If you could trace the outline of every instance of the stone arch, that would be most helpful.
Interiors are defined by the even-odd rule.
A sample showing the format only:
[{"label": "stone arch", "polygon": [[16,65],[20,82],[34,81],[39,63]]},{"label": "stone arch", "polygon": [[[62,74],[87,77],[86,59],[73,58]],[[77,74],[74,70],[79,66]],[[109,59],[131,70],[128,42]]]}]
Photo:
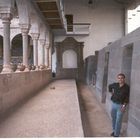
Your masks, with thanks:
[{"label": "stone arch", "polygon": [[[62,64],[63,68],[77,68],[77,54],[74,50],[70,49],[67,50],[63,52],[62,60],[63,66]],[[68,60],[72,59],[71,60],[71,61]]]},{"label": "stone arch", "polygon": [[[17,63],[22,63],[23,52],[22,41],[22,34],[16,34],[18,35],[14,36],[11,42],[11,57],[12,63],[19,64]],[[33,55],[33,48],[32,39],[30,35],[28,35],[29,41],[28,42],[29,46],[28,44],[29,48],[28,56],[29,60],[29,63],[32,63]]]},{"label": "stone arch", "polygon": [[16,36],[20,34],[21,34],[21,30],[19,29],[17,30],[13,30],[15,31],[11,33],[11,38],[10,36],[11,43],[12,41],[15,37]]},{"label": "stone arch", "polygon": [[22,50],[22,35],[21,34],[17,34],[12,40],[12,44],[11,49],[12,47],[11,51],[11,55],[14,56],[22,56],[23,51]]}]

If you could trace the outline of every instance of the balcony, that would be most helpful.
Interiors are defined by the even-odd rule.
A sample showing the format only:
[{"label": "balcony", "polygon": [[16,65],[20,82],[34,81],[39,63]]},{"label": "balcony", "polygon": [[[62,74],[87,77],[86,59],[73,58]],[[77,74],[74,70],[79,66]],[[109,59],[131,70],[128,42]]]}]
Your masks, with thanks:
[{"label": "balcony", "polygon": [[51,29],[65,29],[66,31],[66,18],[65,20],[63,5],[62,0],[35,0],[36,4],[44,17],[46,21],[49,25]]},{"label": "balcony", "polygon": [[67,25],[67,33],[65,34],[70,35],[89,35],[90,33],[90,25],[92,24],[88,23],[73,23],[75,24]]}]

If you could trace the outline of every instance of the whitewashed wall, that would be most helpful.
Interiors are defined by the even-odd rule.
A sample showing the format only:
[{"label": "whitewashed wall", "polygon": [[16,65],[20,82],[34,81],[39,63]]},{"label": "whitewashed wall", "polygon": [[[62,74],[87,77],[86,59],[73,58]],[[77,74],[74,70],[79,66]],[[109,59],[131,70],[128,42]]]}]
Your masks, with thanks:
[{"label": "whitewashed wall", "polygon": [[[116,3],[112,0],[97,0],[97,4],[96,2],[95,5],[91,6],[88,5],[88,0],[66,0],[65,3],[65,14],[73,14],[74,23],[91,23],[90,30],[90,35],[88,36],[75,36],[75,40],[76,39],[79,41],[86,42],[84,43],[85,45],[83,54],[84,58],[85,58],[90,55],[93,55],[95,50],[99,50],[104,47],[110,42],[112,42],[118,39],[124,35],[124,20],[123,9],[120,5]],[[64,36],[55,36],[55,41],[60,41],[64,39],[66,37]]]}]

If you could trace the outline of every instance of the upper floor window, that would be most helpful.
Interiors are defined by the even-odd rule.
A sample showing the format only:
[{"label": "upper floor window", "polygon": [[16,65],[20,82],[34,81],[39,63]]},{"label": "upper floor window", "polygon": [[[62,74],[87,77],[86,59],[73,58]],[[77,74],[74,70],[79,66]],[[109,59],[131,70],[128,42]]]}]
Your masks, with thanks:
[{"label": "upper floor window", "polygon": [[128,29],[128,33],[129,33],[133,31],[139,27],[140,27],[140,5],[138,6],[134,9],[132,10],[128,10],[127,13],[127,19]]}]

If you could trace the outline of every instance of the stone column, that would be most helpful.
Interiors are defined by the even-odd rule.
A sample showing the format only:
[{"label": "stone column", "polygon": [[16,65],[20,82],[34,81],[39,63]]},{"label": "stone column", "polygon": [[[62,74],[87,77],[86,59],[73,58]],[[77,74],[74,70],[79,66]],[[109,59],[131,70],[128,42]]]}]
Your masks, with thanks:
[{"label": "stone column", "polygon": [[29,71],[28,64],[28,39],[29,25],[27,24],[20,24],[20,28],[21,28],[22,35],[23,49],[23,65],[25,65],[25,71]]},{"label": "stone column", "polygon": [[47,48],[47,66],[49,69],[49,48]]},{"label": "stone column", "polygon": [[4,14],[0,14],[1,19],[2,17],[3,28],[3,32],[4,36],[3,41],[3,55],[4,53],[3,58],[3,68],[2,73],[12,72],[13,70],[11,69],[10,62],[11,57],[10,44],[10,22],[12,18],[12,15],[9,13],[4,13],[6,14],[2,13]]},{"label": "stone column", "polygon": [[36,70],[38,70],[38,45],[39,33],[32,33],[33,43],[33,63],[35,67],[36,65]]},{"label": "stone column", "polygon": [[42,70],[45,66],[45,62],[44,64],[45,57],[44,59],[45,54],[44,56],[45,53],[44,52],[45,43],[45,39],[39,39],[41,46],[40,45],[41,53],[41,57],[40,55],[41,59],[41,64]]},{"label": "stone column", "polygon": [[49,42],[45,43],[45,65],[48,69],[49,65],[49,52],[48,54],[49,50],[49,43],[47,43]]},{"label": "stone column", "polygon": [[49,69],[51,69],[51,64],[52,58],[51,53],[51,49],[50,47],[48,51],[49,57]]}]

